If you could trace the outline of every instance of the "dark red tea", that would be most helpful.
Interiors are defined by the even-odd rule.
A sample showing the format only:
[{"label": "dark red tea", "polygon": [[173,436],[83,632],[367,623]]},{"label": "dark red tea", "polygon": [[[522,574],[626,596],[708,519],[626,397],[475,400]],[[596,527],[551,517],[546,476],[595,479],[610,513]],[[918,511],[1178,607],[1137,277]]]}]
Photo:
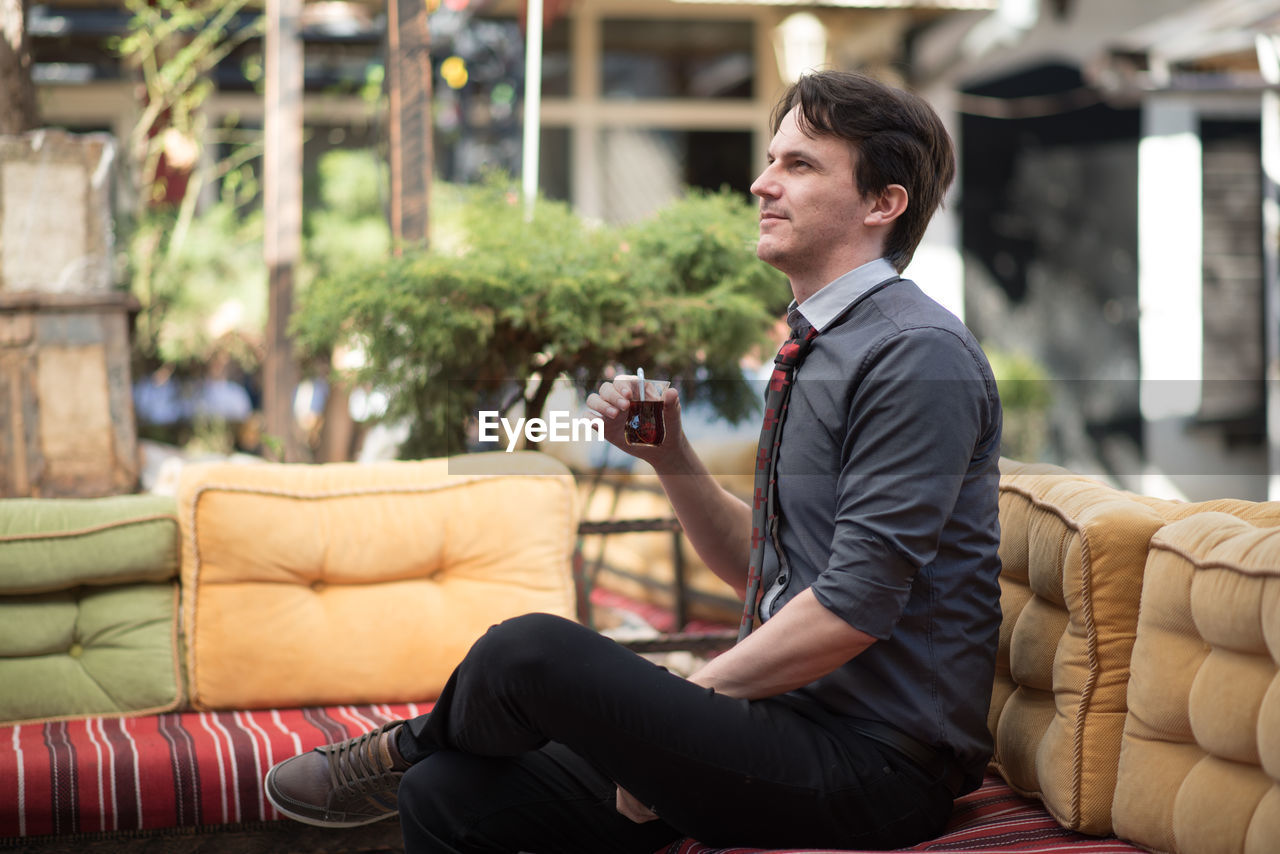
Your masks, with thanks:
[{"label": "dark red tea", "polygon": [[663,416],[663,400],[632,401],[624,432],[625,438],[628,444],[637,445],[660,445],[665,437],[665,428]]}]

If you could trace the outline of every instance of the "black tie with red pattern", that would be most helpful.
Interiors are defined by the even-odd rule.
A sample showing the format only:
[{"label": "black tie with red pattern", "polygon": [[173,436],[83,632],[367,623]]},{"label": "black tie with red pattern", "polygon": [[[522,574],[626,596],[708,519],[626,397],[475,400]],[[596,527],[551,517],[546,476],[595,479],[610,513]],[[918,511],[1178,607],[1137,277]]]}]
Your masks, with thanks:
[{"label": "black tie with red pattern", "polygon": [[755,468],[752,510],[751,556],[748,569],[746,599],[738,636],[739,642],[751,632],[756,617],[766,540],[771,534],[777,519],[777,503],[775,495],[777,453],[795,371],[804,359],[818,333],[798,312],[787,320],[792,324],[792,335],[784,342],[775,358],[775,365],[765,396],[765,411]]}]

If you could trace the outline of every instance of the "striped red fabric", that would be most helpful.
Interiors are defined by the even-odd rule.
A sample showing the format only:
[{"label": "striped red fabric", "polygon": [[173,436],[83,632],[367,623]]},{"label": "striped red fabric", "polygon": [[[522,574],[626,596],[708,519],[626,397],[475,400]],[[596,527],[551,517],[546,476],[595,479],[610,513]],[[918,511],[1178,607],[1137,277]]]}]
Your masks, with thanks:
[{"label": "striped red fabric", "polygon": [[[191,712],[129,718],[99,718],[0,727],[0,848],[17,837],[145,830],[279,820],[283,817],[266,801],[261,784],[266,771],[276,762],[323,744],[347,739],[392,720],[412,717],[429,710],[431,704],[397,704],[258,711]],[[945,835],[905,850],[973,854],[1004,852],[1107,854],[1143,851],[1120,840],[1088,837],[1061,828],[1036,801],[1017,797],[998,776],[989,775],[980,789],[959,800]],[[659,854],[797,854],[753,848],[715,849],[684,839]]]},{"label": "striped red fabric", "polygon": [[[934,852],[945,854],[1001,854],[1005,852],[1034,852],[1038,854],[1117,854],[1124,852],[1145,852],[1142,848],[1118,839],[1090,837],[1063,828],[1047,813],[1039,802],[1018,796],[997,775],[989,774],[980,788],[958,800],[945,833],[936,839],[900,850]],[[710,848],[691,840],[684,840],[668,847],[658,854],[801,854],[800,850],[779,851],[754,848]],[[803,854],[820,854],[811,849],[805,849]]]},{"label": "striped red fabric", "polygon": [[317,746],[349,738],[393,720],[415,716],[429,710],[431,704],[398,704],[279,710],[177,713],[129,718],[95,718],[0,727],[0,848],[6,838],[224,824],[282,819],[265,798],[262,785],[264,774],[274,763]]}]

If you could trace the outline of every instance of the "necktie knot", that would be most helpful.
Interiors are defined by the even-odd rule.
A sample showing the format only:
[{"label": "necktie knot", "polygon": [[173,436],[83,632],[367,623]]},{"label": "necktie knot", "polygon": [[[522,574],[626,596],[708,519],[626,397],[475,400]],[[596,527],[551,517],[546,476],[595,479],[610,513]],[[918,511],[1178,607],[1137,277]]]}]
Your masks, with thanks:
[{"label": "necktie knot", "polygon": [[791,335],[781,346],[775,358],[775,364],[779,367],[785,369],[791,369],[799,365],[807,353],[818,333],[816,329],[807,323],[804,318],[797,314],[788,318],[788,322],[791,327]]}]

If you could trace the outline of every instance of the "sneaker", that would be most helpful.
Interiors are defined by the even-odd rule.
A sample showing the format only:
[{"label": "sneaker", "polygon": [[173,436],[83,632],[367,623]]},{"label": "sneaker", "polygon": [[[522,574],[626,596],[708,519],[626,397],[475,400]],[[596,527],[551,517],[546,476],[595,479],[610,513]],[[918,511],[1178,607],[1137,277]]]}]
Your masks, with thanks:
[{"label": "sneaker", "polygon": [[265,778],[265,789],[268,799],[281,813],[300,822],[323,827],[353,827],[372,823],[397,815],[397,787],[409,764],[400,757],[394,743],[401,721],[395,721],[347,741],[318,747],[309,752],[278,763],[270,769]]}]

